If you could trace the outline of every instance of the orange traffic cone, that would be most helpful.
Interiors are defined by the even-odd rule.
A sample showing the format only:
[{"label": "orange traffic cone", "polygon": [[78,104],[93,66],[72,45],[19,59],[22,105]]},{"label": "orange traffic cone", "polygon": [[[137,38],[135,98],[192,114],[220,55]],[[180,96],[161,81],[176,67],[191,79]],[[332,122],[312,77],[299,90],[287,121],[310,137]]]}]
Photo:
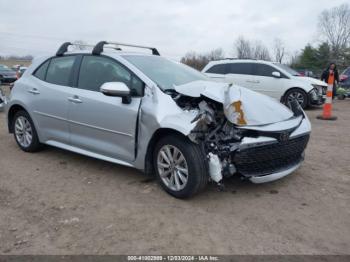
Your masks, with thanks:
[{"label": "orange traffic cone", "polygon": [[337,118],[336,116],[332,116],[332,102],[333,92],[334,78],[334,74],[333,72],[329,74],[328,81],[328,86],[327,90],[326,99],[323,110],[323,114],[321,116],[317,116],[317,119],[324,120],[337,120]]}]

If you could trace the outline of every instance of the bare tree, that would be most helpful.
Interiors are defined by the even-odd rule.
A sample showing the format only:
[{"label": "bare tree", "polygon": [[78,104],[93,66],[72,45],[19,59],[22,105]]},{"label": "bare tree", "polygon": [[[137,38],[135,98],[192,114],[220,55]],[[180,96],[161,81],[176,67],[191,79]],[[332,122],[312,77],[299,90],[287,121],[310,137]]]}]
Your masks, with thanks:
[{"label": "bare tree", "polygon": [[290,55],[290,59],[288,64],[292,67],[297,67],[300,63],[300,53],[297,51],[294,52],[294,53]]},{"label": "bare tree", "polygon": [[248,59],[253,58],[252,50],[251,45],[249,40],[247,40],[242,36],[241,36],[236,40],[235,45],[235,46],[237,58],[242,59]]},{"label": "bare tree", "polygon": [[194,68],[198,70],[202,70],[208,63],[210,61],[223,59],[224,57],[223,49],[219,48],[203,54],[199,54],[195,52],[188,52],[185,56],[181,58],[181,62]]},{"label": "bare tree", "polygon": [[252,46],[252,58],[261,60],[270,61],[271,61],[271,59],[268,48],[262,43],[260,41],[256,41]]},{"label": "bare tree", "polygon": [[285,55],[285,48],[284,44],[282,40],[278,38],[276,38],[274,42],[274,48],[273,46],[274,52],[274,56],[275,62],[283,63],[282,62]]},{"label": "bare tree", "polygon": [[259,41],[252,42],[248,40],[241,36],[235,42],[236,55],[238,59],[253,59],[266,60],[270,61],[271,59],[268,48],[261,42]]},{"label": "bare tree", "polygon": [[324,10],[319,17],[319,29],[323,37],[325,37],[331,47],[335,57],[337,59],[342,49],[346,48],[349,44],[350,38],[350,8],[348,4],[342,4],[342,5],[332,8],[328,10]]},{"label": "bare tree", "polygon": [[219,60],[224,58],[224,53],[222,48],[218,48],[216,49],[215,49],[209,52],[207,55],[209,61]]}]

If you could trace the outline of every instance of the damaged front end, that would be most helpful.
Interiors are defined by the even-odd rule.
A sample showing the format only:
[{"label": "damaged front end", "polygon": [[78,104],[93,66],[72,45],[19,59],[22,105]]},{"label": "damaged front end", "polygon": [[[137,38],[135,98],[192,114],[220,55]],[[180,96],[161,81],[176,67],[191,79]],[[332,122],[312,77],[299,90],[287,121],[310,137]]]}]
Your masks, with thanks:
[{"label": "damaged front end", "polygon": [[237,86],[202,81],[174,87],[178,95],[173,99],[184,111],[197,110],[197,115],[192,121],[195,125],[188,137],[194,142],[200,145],[208,160],[210,179],[221,185],[224,177],[229,177],[236,174],[255,183],[261,183],[275,180],[290,174],[300,166],[304,157],[304,151],[307,145],[311,128],[309,121],[297,102],[291,103],[290,109],[268,97]]}]

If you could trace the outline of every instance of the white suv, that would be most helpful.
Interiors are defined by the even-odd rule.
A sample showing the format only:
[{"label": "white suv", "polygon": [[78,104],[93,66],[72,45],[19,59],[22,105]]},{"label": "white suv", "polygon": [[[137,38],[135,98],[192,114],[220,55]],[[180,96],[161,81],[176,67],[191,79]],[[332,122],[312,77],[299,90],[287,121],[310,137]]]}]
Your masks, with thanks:
[{"label": "white suv", "polygon": [[313,78],[300,76],[296,71],[285,65],[281,64],[258,60],[249,60],[227,59],[226,60],[214,61],[208,63],[208,65],[201,71],[211,78],[219,81],[236,84],[264,94],[279,100],[283,103],[286,103],[296,99],[304,109],[310,105],[320,105],[324,103],[325,99],[325,94],[327,86],[324,82]]}]

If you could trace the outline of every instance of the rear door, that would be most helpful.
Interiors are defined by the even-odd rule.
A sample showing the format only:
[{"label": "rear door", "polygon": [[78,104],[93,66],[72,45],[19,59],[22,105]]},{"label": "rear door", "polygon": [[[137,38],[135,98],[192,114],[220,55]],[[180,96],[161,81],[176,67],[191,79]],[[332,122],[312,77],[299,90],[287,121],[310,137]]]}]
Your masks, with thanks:
[{"label": "rear door", "polygon": [[72,90],[73,66],[76,60],[76,56],[65,56],[61,57],[55,57],[48,60],[44,63],[34,72],[32,80],[28,86],[26,87],[30,97],[30,102],[29,106],[34,116],[42,142],[53,141],[68,144],[69,142],[69,132],[67,119],[68,115],[68,103],[67,99],[71,94]]},{"label": "rear door", "polygon": [[[124,66],[118,62],[108,57],[101,56],[83,55],[76,86],[73,95],[69,98],[69,117],[72,145],[77,147],[103,156],[126,161],[132,161],[135,157],[135,148],[137,121],[142,95],[143,97],[144,84],[140,79]],[[124,82],[131,89],[132,95],[132,99],[130,104],[122,104],[122,98],[107,96],[100,92],[100,86],[106,82]]]},{"label": "rear door", "polygon": [[231,63],[227,64],[227,67],[226,82],[232,83],[245,87],[249,89],[254,89],[253,76],[252,78],[253,72],[253,64],[248,62],[240,62],[236,63]]}]

